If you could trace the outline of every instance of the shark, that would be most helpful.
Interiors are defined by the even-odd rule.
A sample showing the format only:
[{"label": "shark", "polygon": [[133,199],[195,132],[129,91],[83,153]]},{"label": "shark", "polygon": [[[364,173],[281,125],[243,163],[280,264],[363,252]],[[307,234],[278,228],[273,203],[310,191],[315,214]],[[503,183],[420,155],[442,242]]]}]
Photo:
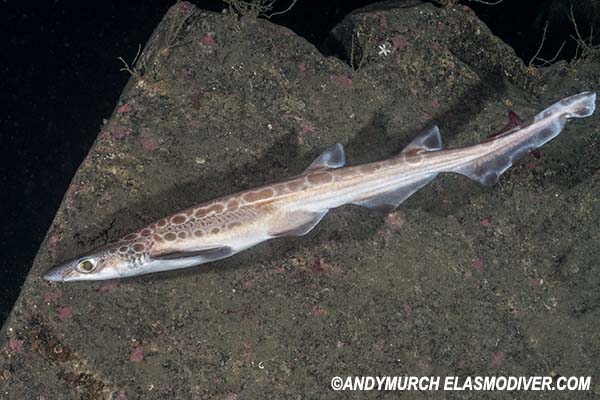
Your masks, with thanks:
[{"label": "shark", "polygon": [[584,92],[560,100],[524,122],[517,121],[505,131],[475,145],[444,150],[439,129],[434,126],[421,133],[398,154],[388,159],[346,167],[344,148],[338,143],[325,150],[305,171],[293,177],[208,201],[164,217],[113,242],[99,247],[51,268],[42,278],[53,282],[88,281],[120,278],[190,267],[229,257],[258,244],[274,238],[305,235],[315,228],[329,211],[344,205],[351,204],[389,212],[397,207],[417,191],[429,183],[440,173],[455,173],[463,175],[487,186],[493,186],[502,174],[518,160],[531,151],[535,150],[559,135],[568,120],[591,116],[595,110],[596,96],[595,92]]}]

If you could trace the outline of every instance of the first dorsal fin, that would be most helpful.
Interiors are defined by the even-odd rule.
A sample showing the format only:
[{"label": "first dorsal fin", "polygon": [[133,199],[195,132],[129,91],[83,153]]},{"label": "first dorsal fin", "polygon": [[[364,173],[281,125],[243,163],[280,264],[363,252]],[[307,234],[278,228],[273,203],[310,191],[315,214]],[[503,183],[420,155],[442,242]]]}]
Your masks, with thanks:
[{"label": "first dorsal fin", "polygon": [[426,151],[437,151],[442,149],[443,147],[442,141],[439,129],[436,124],[412,140],[402,152],[401,154],[414,153]]},{"label": "first dorsal fin", "polygon": [[339,168],[345,166],[345,155],[344,150],[342,144],[338,143],[330,147],[321,154],[318,158],[314,160],[311,164],[304,172],[320,169]]}]

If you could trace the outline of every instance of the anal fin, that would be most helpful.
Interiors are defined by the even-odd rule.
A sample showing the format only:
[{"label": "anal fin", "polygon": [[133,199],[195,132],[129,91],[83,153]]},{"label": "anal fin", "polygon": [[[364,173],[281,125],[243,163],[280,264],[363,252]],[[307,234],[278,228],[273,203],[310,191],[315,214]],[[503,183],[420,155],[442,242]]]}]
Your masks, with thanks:
[{"label": "anal fin", "polygon": [[400,188],[382,194],[357,201],[354,201],[353,204],[385,212],[391,212],[417,191],[430,182],[438,175],[435,173],[427,176],[417,181],[411,183]]},{"label": "anal fin", "polygon": [[497,151],[488,154],[468,164],[463,165],[457,168],[452,171],[466,176],[486,186],[492,186],[497,183],[501,174],[502,174],[529,152],[538,148],[555,137],[561,132],[565,125],[566,119],[557,118],[546,124],[541,124],[529,135],[522,138],[518,135],[522,132],[518,129],[507,136],[500,135],[497,140],[508,140],[512,137],[516,138]]}]

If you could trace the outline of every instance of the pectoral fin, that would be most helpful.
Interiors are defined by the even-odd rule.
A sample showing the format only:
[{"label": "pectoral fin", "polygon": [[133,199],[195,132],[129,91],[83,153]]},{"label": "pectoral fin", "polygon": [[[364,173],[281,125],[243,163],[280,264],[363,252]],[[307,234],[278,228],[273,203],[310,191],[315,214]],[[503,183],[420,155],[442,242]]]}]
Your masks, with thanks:
[{"label": "pectoral fin", "polygon": [[203,262],[207,262],[227,257],[233,253],[231,247],[227,246],[223,246],[221,247],[216,247],[183,251],[180,249],[174,250],[176,249],[171,250],[167,249],[156,254],[152,254],[152,258],[156,260],[172,260],[193,258],[197,258]]}]

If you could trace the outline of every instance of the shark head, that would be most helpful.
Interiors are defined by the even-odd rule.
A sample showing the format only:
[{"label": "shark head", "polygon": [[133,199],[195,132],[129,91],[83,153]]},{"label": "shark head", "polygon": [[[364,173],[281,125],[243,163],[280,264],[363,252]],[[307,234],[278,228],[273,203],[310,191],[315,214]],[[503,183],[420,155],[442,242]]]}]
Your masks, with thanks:
[{"label": "shark head", "polygon": [[42,277],[46,280],[54,282],[84,281],[93,280],[104,280],[118,278],[131,275],[136,268],[145,264],[149,261],[147,255],[143,254],[137,254],[131,251],[131,244],[115,243],[98,248],[76,258],[71,259],[53,267]]}]

